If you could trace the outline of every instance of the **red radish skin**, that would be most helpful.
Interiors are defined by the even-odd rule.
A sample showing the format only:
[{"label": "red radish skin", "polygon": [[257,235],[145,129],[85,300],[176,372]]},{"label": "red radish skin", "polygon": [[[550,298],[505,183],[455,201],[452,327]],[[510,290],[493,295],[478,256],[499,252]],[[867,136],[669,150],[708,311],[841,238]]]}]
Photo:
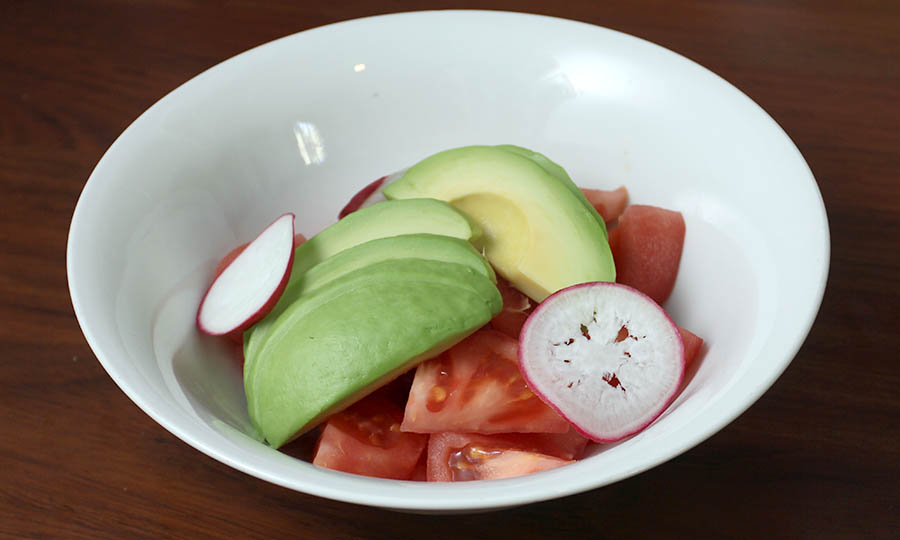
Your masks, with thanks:
[{"label": "red radish skin", "polygon": [[[555,293],[543,301],[525,323],[520,339],[519,367],[530,389],[585,436],[596,442],[614,442],[641,431],[661,415],[677,394],[683,381],[685,364],[684,345],[678,328],[661,308],[646,295],[626,285],[600,282],[573,285]],[[641,372],[653,368],[653,378]],[[610,364],[618,367],[602,369]]]},{"label": "red radish skin", "polygon": [[617,227],[609,231],[609,242],[615,263],[618,283],[628,285],[646,294],[661,305],[667,300],[673,290],[680,263],[685,233],[685,223],[680,212],[644,205],[632,205],[627,207],[619,218]]},{"label": "red radish skin", "polygon": [[238,357],[242,365],[244,361],[243,348],[244,340],[243,331],[237,331],[220,336],[225,338],[232,343],[235,347],[236,354],[238,354],[237,359]]},{"label": "red radish skin", "polygon": [[250,243],[248,242],[238,246],[230,251],[218,264],[214,273],[214,279],[218,277],[234,260],[247,246]]},{"label": "red radish skin", "polygon": [[622,186],[614,190],[604,190],[584,188],[579,188],[585,196],[590,204],[594,207],[607,223],[613,222],[618,219],[625,209],[628,202],[628,193],[626,187]]},{"label": "red radish skin", "polygon": [[[293,230],[295,214],[289,213],[281,216],[262,231],[258,237],[242,248],[236,248],[239,252],[215,278],[201,301],[196,318],[197,327],[204,333],[217,336],[239,334],[263,318],[276,304],[288,282],[294,257],[293,243],[295,238]],[[260,262],[269,263],[270,258],[275,257],[275,268],[248,268],[237,263],[243,258],[249,264]],[[246,284],[263,288],[260,295],[256,297],[246,295]],[[281,238],[291,241],[287,245]],[[260,279],[261,275],[273,279]],[[237,298],[237,302],[227,300]],[[248,270],[252,273],[244,275]],[[254,250],[254,244],[259,248]]]},{"label": "red radish skin", "polygon": [[367,185],[354,195],[346,205],[342,209],[337,216],[339,220],[347,215],[360,209],[369,197],[373,195],[384,183],[388,176],[384,176]]},{"label": "red radish skin", "polygon": [[402,170],[382,177],[367,185],[354,195],[338,214],[339,220],[351,213],[380,201],[387,200],[381,192],[386,187],[403,176],[407,169]]},{"label": "red radish skin", "polygon": [[[213,279],[217,278],[247,246],[249,241],[235,248],[226,255],[220,262],[216,268]],[[224,335],[230,340],[241,348],[239,357],[242,364],[243,362],[243,331],[238,331]],[[301,233],[294,234],[293,247],[296,248],[308,239]]]}]

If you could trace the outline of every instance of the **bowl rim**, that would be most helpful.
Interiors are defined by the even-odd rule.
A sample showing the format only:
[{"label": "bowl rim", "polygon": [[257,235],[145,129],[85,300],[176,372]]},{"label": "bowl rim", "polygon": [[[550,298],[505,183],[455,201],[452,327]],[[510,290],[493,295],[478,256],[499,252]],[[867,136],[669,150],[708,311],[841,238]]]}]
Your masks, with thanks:
[{"label": "bowl rim", "polygon": [[[79,196],[69,228],[66,255],[67,281],[76,318],[88,344],[105,370],[121,390],[143,411],[165,429],[195,449],[235,469],[277,485],[312,495],[339,501],[400,510],[434,512],[459,512],[497,509],[553,499],[602,487],[648,470],[676,457],[714,435],[741,415],[767,391],[787,368],[805,341],[820,309],[828,278],[830,259],[830,235],[825,205],[813,173],[797,147],[781,126],[758,104],[733,84],[696,62],[674,51],[645,39],[613,29],[571,19],[513,11],[452,9],[402,12],[350,19],[304,30],[261,44],[222,61],[192,77],[163,96],[140,115],[115,139],[94,167]],[[226,69],[238,59],[287,40],[301,39],[312,33],[342,31],[371,24],[383,19],[433,17],[439,14],[496,17],[513,24],[526,18],[543,19],[558,25],[569,24],[615,35],[617,39],[636,40],[691,64],[733,91],[753,109],[767,119],[805,169],[802,181],[808,183],[817,197],[815,212],[822,221],[822,264],[817,269],[814,300],[802,313],[802,332],[797,334],[762,382],[722,409],[713,422],[662,451],[655,452],[650,459],[597,481],[586,475],[583,480],[565,485],[555,484],[552,489],[529,489],[530,484],[547,484],[545,480],[559,475],[559,469],[512,479],[439,485],[368,478],[319,468],[307,463],[315,472],[306,485],[299,485],[269,471],[243,462],[230,452],[225,452],[207,443],[190,431],[183,430],[160,409],[125,381],[121,372],[105,353],[86,316],[81,300],[83,296],[73,266],[78,256],[74,249],[86,200],[92,196],[98,182],[92,181],[126,136],[149,115],[167,101],[212,71]],[[423,489],[429,491],[437,489],[454,498],[444,499],[421,497]],[[314,482],[319,474],[330,475],[337,485]],[[392,484],[410,492],[402,497],[396,495]],[[376,489],[345,489],[351,486],[360,487],[369,483]],[[577,463],[563,469],[581,465]]]}]

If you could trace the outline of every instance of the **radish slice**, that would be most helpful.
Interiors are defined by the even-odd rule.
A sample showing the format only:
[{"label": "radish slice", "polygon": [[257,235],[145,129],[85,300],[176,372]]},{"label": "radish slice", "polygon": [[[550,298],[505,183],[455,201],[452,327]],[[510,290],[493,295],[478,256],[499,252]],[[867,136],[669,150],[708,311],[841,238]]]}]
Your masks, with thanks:
[{"label": "radish slice", "polygon": [[[235,248],[224,257],[217,266],[214,275],[214,279],[220,275],[231,263],[247,246],[249,242],[242,244]],[[308,239],[301,233],[295,233],[293,240],[293,247],[295,248],[303,243]]]},{"label": "radish slice", "polygon": [[279,217],[234,257],[214,280],[201,303],[197,315],[197,326],[202,332],[213,335],[223,335],[242,331],[254,324],[268,313],[281,295],[288,281],[294,254],[294,214],[288,213]]},{"label": "radish slice", "polygon": [[528,318],[520,334],[519,367],[530,389],[587,437],[598,442],[616,441],[640,431],[658,417],[674,398],[681,384],[685,367],[684,348],[678,328],[658,304],[642,293],[625,285],[602,282],[593,282],[572,286],[557,292],[544,300]]},{"label": "radish slice", "polygon": [[341,210],[338,215],[339,220],[351,213],[379,202],[386,200],[382,192],[383,189],[403,176],[407,169],[403,169],[390,175],[382,177],[369,184],[356,193]]}]

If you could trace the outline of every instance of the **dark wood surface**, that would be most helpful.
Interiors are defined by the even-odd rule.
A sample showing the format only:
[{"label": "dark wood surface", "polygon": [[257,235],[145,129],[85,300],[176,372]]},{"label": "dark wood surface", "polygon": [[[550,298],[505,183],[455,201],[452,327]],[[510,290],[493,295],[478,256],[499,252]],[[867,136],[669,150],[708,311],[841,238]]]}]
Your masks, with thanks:
[{"label": "dark wood surface", "polygon": [[253,46],[312,27],[372,14],[449,6],[405,1],[332,3],[242,0],[209,2],[88,0],[77,2],[5,0],[0,7],[0,318],[0,538],[206,538],[280,537],[457,538],[586,537],[900,538],[900,141],[900,3],[892,0],[844,2],[792,0],[569,2],[508,1],[454,6],[540,12],[602,25],[646,38],[700,62],[748,93],[784,127],[809,162],[826,202],[832,235],[832,261],[827,291],[815,327],[791,366],[757,404],[721,432],[680,457],[636,477],[584,494],[502,512],[452,517],[406,515],[319,499],[271,485],[224,466],[182,443],[141,412],[109,379],[82,337],[69,300],[65,270],[66,233],[75,202],[95,163],[120,132],[159,97],[204,69]]}]

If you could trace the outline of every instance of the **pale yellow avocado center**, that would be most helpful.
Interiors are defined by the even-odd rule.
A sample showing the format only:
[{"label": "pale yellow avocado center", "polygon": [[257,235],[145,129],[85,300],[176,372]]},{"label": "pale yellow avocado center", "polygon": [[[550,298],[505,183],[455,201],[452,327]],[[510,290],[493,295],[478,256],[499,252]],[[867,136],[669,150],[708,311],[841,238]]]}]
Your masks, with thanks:
[{"label": "pale yellow avocado center", "polygon": [[480,244],[488,258],[497,266],[502,268],[501,272],[505,275],[519,267],[523,257],[528,251],[528,246],[531,236],[528,218],[515,201],[502,195],[491,193],[474,193],[451,200],[451,204],[461,211],[482,228],[483,235]]},{"label": "pale yellow avocado center", "polygon": [[482,228],[483,234],[480,245],[488,259],[498,272],[529,297],[539,301],[556,291],[574,284],[592,281],[615,281],[615,271],[602,220],[596,214],[574,185],[566,185],[564,180],[553,176],[529,158],[500,148],[479,146],[455,149],[436,154],[415,165],[397,182],[385,188],[384,193],[389,199],[434,198],[447,201]]}]

